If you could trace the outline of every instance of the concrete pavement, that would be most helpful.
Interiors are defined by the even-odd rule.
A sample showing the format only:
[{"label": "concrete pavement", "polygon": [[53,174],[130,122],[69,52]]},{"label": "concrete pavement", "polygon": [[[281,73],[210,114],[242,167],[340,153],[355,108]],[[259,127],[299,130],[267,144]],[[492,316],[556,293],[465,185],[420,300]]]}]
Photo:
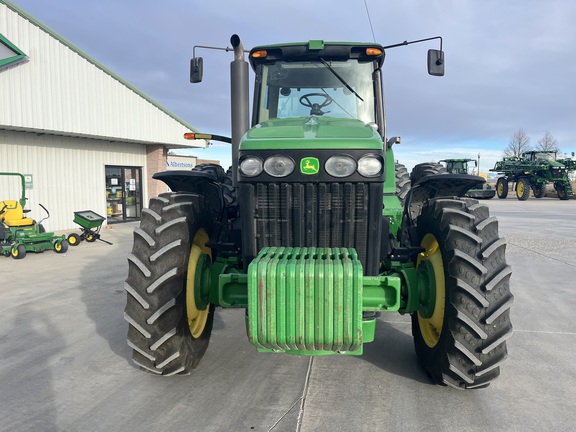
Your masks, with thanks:
[{"label": "concrete pavement", "polygon": [[22,260],[0,257],[2,280],[0,296],[0,430],[21,431],[363,431],[570,431],[576,426],[576,370],[576,298],[573,287],[576,276],[576,202],[545,198],[519,202],[515,198],[495,199],[484,202],[500,220],[500,233],[508,240],[507,259],[513,269],[512,290],[516,300],[511,312],[515,333],[508,343],[509,360],[502,368],[502,376],[487,389],[465,392],[432,385],[417,365],[408,317],[385,313],[378,323],[376,337],[361,357],[304,357],[258,353],[246,340],[243,310],[218,310],[208,352],[192,375],[168,378],[152,376],[138,370],[130,361],[131,351],[126,344],[127,325],[123,319],[125,293],[123,289],[134,224],[121,224],[102,230],[102,237],[115,245],[85,242],[61,255],[49,251],[30,255]]}]

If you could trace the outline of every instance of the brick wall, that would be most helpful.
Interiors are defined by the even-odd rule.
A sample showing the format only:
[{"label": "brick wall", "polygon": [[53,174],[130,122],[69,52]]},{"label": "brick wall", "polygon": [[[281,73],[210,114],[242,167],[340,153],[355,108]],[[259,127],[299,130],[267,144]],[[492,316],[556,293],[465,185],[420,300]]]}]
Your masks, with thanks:
[{"label": "brick wall", "polygon": [[146,145],[147,153],[147,180],[146,178],[148,194],[149,198],[157,196],[160,194],[168,191],[166,184],[158,180],[153,179],[152,176],[157,172],[166,171],[167,163],[167,149],[161,145]]},{"label": "brick wall", "polygon": [[220,161],[218,160],[201,159],[197,158],[196,163],[196,165],[203,164],[216,164],[220,165]]}]

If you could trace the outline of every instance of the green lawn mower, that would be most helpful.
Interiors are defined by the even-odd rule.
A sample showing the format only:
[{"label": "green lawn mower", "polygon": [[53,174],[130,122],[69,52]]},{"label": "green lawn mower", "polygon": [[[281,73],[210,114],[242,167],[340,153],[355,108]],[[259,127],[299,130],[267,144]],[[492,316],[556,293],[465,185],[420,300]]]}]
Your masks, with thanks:
[{"label": "green lawn mower", "polygon": [[59,236],[51,232],[46,232],[42,224],[42,222],[50,217],[48,210],[41,204],[40,205],[48,215],[39,222],[23,216],[30,211],[23,209],[26,203],[25,190],[25,180],[24,175],[17,173],[0,173],[0,176],[16,176],[20,177],[22,186],[22,194],[20,200],[8,200],[0,201],[0,254],[7,256],[11,256],[15,259],[21,259],[25,257],[28,252],[42,252],[46,250],[51,249],[58,253],[66,253],[69,244],[64,235]]}]

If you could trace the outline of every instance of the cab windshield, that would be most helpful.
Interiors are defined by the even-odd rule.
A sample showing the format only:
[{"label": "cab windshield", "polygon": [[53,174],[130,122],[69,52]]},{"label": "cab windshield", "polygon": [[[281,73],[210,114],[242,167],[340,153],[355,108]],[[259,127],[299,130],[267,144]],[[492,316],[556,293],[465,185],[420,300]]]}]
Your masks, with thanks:
[{"label": "cab windshield", "polygon": [[305,117],[315,116],[358,119],[366,123],[374,123],[376,118],[374,95],[375,89],[373,78],[374,66],[372,62],[360,63],[355,60],[344,61],[276,62],[272,64],[263,64],[260,69],[256,81],[260,88],[257,104],[257,121],[261,122],[269,119]]},{"label": "cab windshield", "polygon": [[534,159],[537,160],[549,161],[553,161],[555,160],[554,153],[549,153],[543,152],[545,153],[535,153],[534,155]]}]

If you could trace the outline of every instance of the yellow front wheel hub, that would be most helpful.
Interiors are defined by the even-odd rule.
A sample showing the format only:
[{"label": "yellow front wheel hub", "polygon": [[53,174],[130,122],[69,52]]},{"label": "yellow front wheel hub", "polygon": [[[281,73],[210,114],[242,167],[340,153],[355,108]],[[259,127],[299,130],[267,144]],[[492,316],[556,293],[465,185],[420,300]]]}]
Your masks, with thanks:
[{"label": "yellow front wheel hub", "polygon": [[199,338],[203,332],[209,315],[210,305],[203,309],[199,309],[196,303],[195,296],[196,290],[201,288],[196,286],[195,280],[196,278],[196,272],[198,264],[202,255],[206,255],[211,258],[211,250],[205,245],[209,238],[208,234],[201,228],[196,234],[193,240],[190,252],[187,272],[186,289],[186,305],[189,329],[194,338]]},{"label": "yellow front wheel hub", "polygon": [[517,187],[518,195],[520,196],[524,195],[524,184],[521,182],[519,182]]},{"label": "yellow front wheel hub", "polygon": [[429,318],[423,318],[418,311],[418,323],[423,338],[428,347],[432,348],[436,346],[440,338],[444,322],[445,312],[445,302],[446,292],[444,270],[442,254],[437,239],[431,234],[426,234],[421,243],[421,247],[425,248],[425,252],[420,254],[417,261],[417,267],[421,265],[423,262],[427,261],[434,274],[435,296],[434,310]]}]

